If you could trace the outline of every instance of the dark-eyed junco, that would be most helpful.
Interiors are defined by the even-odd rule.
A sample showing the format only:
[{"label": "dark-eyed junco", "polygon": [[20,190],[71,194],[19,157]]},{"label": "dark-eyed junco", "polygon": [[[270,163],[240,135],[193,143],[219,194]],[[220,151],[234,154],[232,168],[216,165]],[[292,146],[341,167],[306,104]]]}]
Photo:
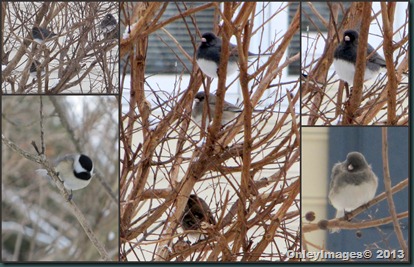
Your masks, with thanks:
[{"label": "dark-eyed junco", "polygon": [[[333,167],[331,177],[329,196],[330,203],[337,209],[336,218],[344,217],[345,212],[350,212],[367,203],[374,198],[378,184],[378,179],[367,162],[362,154],[358,152],[350,152],[347,156],[346,161],[337,163]],[[333,229],[330,231],[335,232],[340,231],[337,229]]]},{"label": "dark-eyed junco", "polygon": [[101,22],[100,24],[100,28],[102,31],[106,39],[107,38],[116,38],[118,34],[117,23],[116,19],[115,18],[112,14],[107,14]]},{"label": "dark-eyed junco", "polygon": [[42,44],[47,41],[49,41],[52,37],[56,36],[56,34],[44,28],[38,27],[39,26],[34,26],[32,29],[32,36],[34,41],[40,44]]},{"label": "dark-eyed junco", "polygon": [[37,77],[37,72],[39,69],[41,77],[45,72],[44,69],[44,67],[40,68],[41,64],[39,61],[35,60],[34,60],[31,65],[30,70],[30,75],[35,78]]},{"label": "dark-eyed junco", "polygon": [[[212,78],[218,77],[218,68],[220,64],[221,49],[222,45],[222,40],[213,33],[207,32],[202,35],[201,43],[197,50],[196,56],[196,60],[198,65],[203,72],[203,73]],[[237,71],[238,67],[238,50],[235,44],[229,44],[230,48],[230,53],[229,60],[227,66],[227,76],[231,75]],[[258,54],[248,52],[248,56],[258,56]],[[260,54],[263,55],[270,55],[268,54]]]},{"label": "dark-eyed junco", "polygon": [[[195,95],[193,108],[192,111],[192,117],[197,124],[201,125],[202,116],[203,114],[204,102],[207,98],[204,91],[200,91]],[[226,124],[235,118],[238,113],[242,112],[242,110],[236,106],[226,101],[224,101],[223,113],[222,118],[222,125]],[[217,97],[213,94],[209,94],[208,98],[209,108],[209,114],[207,114],[207,125],[211,118],[212,120],[215,114],[216,101]]]},{"label": "dark-eyed junco", "polygon": [[202,232],[202,224],[204,223],[212,225],[216,225],[216,222],[209,207],[205,201],[192,193],[189,197],[185,210],[181,219],[182,228],[185,230],[198,230],[202,233],[191,234],[189,235],[195,238],[200,238],[205,235]]},{"label": "dark-eyed junco", "polygon": [[[346,82],[350,85],[352,85],[354,80],[356,57],[357,57],[358,39],[359,35],[357,31],[353,30],[346,30],[344,33],[342,42],[338,45],[334,53],[334,61],[333,61],[336,72],[340,79]],[[373,55],[374,49],[369,43],[367,47],[367,52],[366,56],[372,55],[367,59],[365,72],[364,76],[364,80],[369,80],[376,77],[380,73],[381,68],[385,68],[386,64],[384,59],[376,52]]]},{"label": "dark-eyed junco", "polygon": [[[87,156],[83,154],[69,154],[62,157],[57,158],[53,163],[58,176],[63,183],[66,188],[70,190],[77,190],[81,189],[85,187],[90,183],[93,176],[94,165],[91,159]],[[41,176],[48,177],[47,171],[44,169],[39,169],[35,172]]]}]

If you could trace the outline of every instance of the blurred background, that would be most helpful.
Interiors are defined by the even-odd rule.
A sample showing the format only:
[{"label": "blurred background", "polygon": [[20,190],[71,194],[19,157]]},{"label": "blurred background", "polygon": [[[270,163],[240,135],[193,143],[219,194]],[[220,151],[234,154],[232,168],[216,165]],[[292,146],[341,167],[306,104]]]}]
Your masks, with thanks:
[{"label": "blurred background", "polygon": [[[118,260],[118,179],[119,175],[118,128],[118,102],[116,96],[42,96],[43,129],[44,133],[45,154],[50,163],[58,156],[73,153],[82,153],[88,155],[94,163],[95,175],[87,187],[73,192],[73,200],[85,217],[98,239],[104,246],[113,260]],[[41,167],[2,144],[2,261],[99,261],[101,257],[86,235],[83,229],[67,205],[67,201],[59,192],[54,183],[46,178],[36,176],[35,171]],[[37,154],[30,142],[34,141],[41,149],[40,112],[40,96],[2,96],[2,135],[30,154]]]}]

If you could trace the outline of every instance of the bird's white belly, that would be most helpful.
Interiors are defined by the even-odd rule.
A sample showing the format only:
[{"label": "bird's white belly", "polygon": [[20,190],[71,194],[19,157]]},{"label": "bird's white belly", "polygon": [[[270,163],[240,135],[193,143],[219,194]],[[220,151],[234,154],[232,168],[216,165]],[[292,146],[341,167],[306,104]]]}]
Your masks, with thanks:
[{"label": "bird's white belly", "polygon": [[[355,65],[347,61],[340,59],[334,59],[334,67],[337,74],[340,78],[340,79],[345,81],[350,85],[354,84],[353,83],[355,72]],[[372,71],[366,68],[365,70],[364,77],[364,81],[369,80],[376,77],[377,76],[379,72],[377,71]]]},{"label": "bird's white belly", "polygon": [[77,190],[81,189],[85,187],[90,183],[91,179],[88,180],[76,179],[73,177],[64,177],[63,180],[64,186],[68,189],[73,190]]},{"label": "bird's white belly", "polygon": [[[198,59],[197,62],[198,65],[203,72],[204,73],[208,76],[212,78],[217,78],[218,76],[217,74],[218,68],[217,64],[215,62],[206,60],[204,59]],[[237,71],[238,67],[236,62],[231,62],[229,61],[227,65],[227,76],[231,75]]]},{"label": "bird's white belly", "polygon": [[373,182],[371,183],[364,183],[357,186],[353,185],[348,185],[341,188],[334,194],[330,194],[329,198],[333,206],[338,210],[344,210],[349,212],[357,208],[373,199],[375,195],[376,191],[376,186]]},{"label": "bird's white belly", "polygon": [[77,190],[81,189],[85,187],[90,183],[91,179],[87,180],[84,180],[76,178],[73,173],[73,165],[72,163],[68,161],[69,162],[60,163],[58,167],[56,169],[59,174],[59,177],[61,181],[63,181],[64,187],[70,190]]}]

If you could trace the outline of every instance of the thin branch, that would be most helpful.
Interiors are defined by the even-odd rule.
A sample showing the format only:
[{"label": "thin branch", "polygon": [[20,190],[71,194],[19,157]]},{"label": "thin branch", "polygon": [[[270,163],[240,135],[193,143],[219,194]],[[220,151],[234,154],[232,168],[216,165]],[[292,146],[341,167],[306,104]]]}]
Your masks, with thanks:
[{"label": "thin branch", "polygon": [[20,155],[31,161],[35,162],[41,165],[45,169],[47,170],[49,176],[51,177],[58,188],[60,193],[62,197],[68,205],[73,214],[81,225],[88,237],[99,253],[104,261],[112,261],[104,246],[97,238],[94,233],[87,220],[84,216],[82,212],[73,201],[70,197],[69,192],[65,188],[62,181],[61,182],[56,172],[50,163],[46,159],[43,155],[34,155],[24,150],[19,147],[14,143],[2,135],[2,141],[4,145],[5,145]]},{"label": "thin branch", "polygon": [[393,198],[393,195],[391,191],[392,186],[389,167],[388,154],[388,145],[387,128],[383,127],[382,130],[382,150],[383,168],[384,180],[385,190],[387,198],[390,214],[393,222],[394,230],[401,247],[404,251],[404,258],[407,259],[409,251],[406,243],[403,236],[399,221],[397,217],[397,214]]}]

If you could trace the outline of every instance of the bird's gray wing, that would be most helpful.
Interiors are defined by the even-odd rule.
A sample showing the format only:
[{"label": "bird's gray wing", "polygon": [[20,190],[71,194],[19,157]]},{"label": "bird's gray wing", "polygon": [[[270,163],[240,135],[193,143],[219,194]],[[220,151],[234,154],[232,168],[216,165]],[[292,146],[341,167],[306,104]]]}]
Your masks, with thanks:
[{"label": "bird's gray wing", "polygon": [[67,155],[60,156],[53,161],[54,166],[57,166],[60,162],[65,161],[72,161],[73,163],[75,156],[75,154],[65,154]]},{"label": "bird's gray wing", "polygon": [[[368,59],[369,62],[380,65],[381,67],[385,67],[386,65],[386,63],[384,59],[376,52]],[[367,50],[367,56],[368,56],[374,52],[376,50],[369,44],[368,43]]]}]

